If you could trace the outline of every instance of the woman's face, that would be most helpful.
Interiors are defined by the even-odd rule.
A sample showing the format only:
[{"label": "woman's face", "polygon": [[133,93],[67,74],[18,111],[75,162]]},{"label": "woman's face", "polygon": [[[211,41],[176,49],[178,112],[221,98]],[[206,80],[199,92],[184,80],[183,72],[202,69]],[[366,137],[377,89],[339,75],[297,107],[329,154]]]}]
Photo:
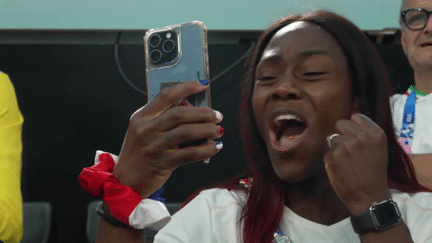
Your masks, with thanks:
[{"label": "woman's face", "polygon": [[320,176],[326,176],[324,166],[323,157],[328,148],[326,137],[333,132],[336,121],[349,118],[356,109],[352,93],[350,74],[347,58],[336,40],[328,33],[317,25],[302,21],[298,21],[290,24],[277,32],[268,43],[256,68],[252,102],[254,117],[261,135],[265,141],[272,165],[278,177],[286,182],[293,183]]}]

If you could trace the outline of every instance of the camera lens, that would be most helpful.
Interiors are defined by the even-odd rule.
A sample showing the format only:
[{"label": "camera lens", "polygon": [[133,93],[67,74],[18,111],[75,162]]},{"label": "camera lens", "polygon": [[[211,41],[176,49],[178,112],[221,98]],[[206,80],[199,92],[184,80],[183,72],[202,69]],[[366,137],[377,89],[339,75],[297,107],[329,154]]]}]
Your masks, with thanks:
[{"label": "camera lens", "polygon": [[151,47],[155,47],[159,45],[161,41],[161,37],[157,34],[155,34],[151,36],[149,40],[149,43]]},{"label": "camera lens", "polygon": [[160,50],[156,49],[150,52],[150,61],[154,63],[158,62],[162,58],[162,54]]},{"label": "camera lens", "polygon": [[175,47],[175,42],[173,40],[169,39],[167,39],[163,44],[162,46],[163,50],[167,53],[169,53],[173,51]]}]

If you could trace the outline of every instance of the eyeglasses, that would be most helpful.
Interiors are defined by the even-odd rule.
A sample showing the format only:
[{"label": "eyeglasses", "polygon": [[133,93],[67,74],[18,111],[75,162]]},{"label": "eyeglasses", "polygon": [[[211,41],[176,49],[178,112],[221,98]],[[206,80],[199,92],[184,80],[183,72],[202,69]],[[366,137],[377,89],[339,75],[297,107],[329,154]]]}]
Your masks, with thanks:
[{"label": "eyeglasses", "polygon": [[420,30],[425,28],[429,19],[429,16],[432,12],[432,11],[428,11],[423,9],[417,8],[415,9],[409,9],[401,12],[401,18],[404,23],[409,29],[414,30]]}]

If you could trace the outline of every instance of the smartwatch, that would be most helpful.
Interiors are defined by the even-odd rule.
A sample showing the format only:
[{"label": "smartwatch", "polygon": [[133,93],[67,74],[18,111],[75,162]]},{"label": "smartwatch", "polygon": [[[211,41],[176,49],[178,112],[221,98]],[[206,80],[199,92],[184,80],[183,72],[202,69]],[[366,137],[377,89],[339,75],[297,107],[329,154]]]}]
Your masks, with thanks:
[{"label": "smartwatch", "polygon": [[391,199],[376,203],[375,203],[370,207],[368,211],[360,215],[356,216],[351,216],[350,218],[354,231],[358,234],[362,233],[366,231],[375,230],[379,230],[387,228],[392,226],[398,223],[401,218],[401,214],[399,209],[396,203]]}]

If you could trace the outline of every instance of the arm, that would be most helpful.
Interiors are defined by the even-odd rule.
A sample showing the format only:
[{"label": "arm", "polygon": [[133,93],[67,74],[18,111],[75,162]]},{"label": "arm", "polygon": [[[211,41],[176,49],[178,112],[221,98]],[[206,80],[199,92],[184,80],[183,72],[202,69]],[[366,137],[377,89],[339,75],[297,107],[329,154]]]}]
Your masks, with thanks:
[{"label": "arm", "polygon": [[[174,103],[190,95],[204,91],[208,86],[202,85],[197,82],[186,82],[176,86],[166,88],[150,102],[132,115],[117,164],[114,168],[113,174],[120,183],[133,189],[143,198],[147,198],[165,183],[176,168],[182,165],[209,158],[220,151],[221,147],[211,140],[222,136],[220,127],[215,125],[223,120],[220,114],[209,108],[201,107],[172,106]],[[127,228],[116,228],[100,218],[97,236],[97,242],[142,242],[145,232]],[[185,142],[206,139],[210,141],[197,146],[181,147]],[[104,212],[109,213],[108,207],[104,206]]]},{"label": "arm", "polygon": [[432,154],[409,154],[409,156],[414,166],[417,178],[420,184],[429,188],[432,189]]},{"label": "arm", "polygon": [[[324,157],[326,168],[329,178],[334,190],[345,205],[352,216],[357,216],[369,211],[369,208],[375,203],[381,202],[390,199],[391,195],[388,187],[387,174],[387,139],[384,131],[369,118],[360,114],[353,114],[350,120],[341,120],[336,123],[335,130],[340,135],[331,140],[333,145]],[[362,243],[387,242],[398,243],[413,242],[410,232],[404,221],[401,218],[400,221],[391,227],[374,231],[364,231],[358,235]]]},{"label": "arm", "polygon": [[[362,243],[384,242],[401,243],[408,243],[413,242],[410,232],[402,217],[398,223],[388,228],[377,231],[367,231],[363,233],[359,234],[360,239]],[[382,197],[373,197],[374,199],[367,200],[360,205],[353,207],[349,207],[351,215],[359,215],[367,211],[371,205],[375,202],[383,201],[392,197],[389,192],[387,196],[384,193]]]},{"label": "arm", "polygon": [[[145,243],[145,230],[138,230],[131,228],[116,227],[106,222],[103,218],[99,217],[98,230],[97,229],[96,243],[102,242],[105,243],[114,242],[137,243]],[[104,203],[103,207],[104,207],[105,212],[109,212],[107,205]]]},{"label": "arm", "polygon": [[18,242],[22,239],[23,230],[22,199],[20,186],[21,184],[21,155],[22,151],[21,134],[23,119],[18,107],[17,102],[12,84],[5,74],[0,73],[0,162],[0,241],[7,242]]},{"label": "arm", "polygon": [[372,243],[374,242],[378,242],[407,243],[413,242],[409,230],[404,222],[401,220],[398,224],[387,229],[378,232],[374,232],[362,234],[360,234],[360,239],[362,243],[366,243],[368,242]]}]

